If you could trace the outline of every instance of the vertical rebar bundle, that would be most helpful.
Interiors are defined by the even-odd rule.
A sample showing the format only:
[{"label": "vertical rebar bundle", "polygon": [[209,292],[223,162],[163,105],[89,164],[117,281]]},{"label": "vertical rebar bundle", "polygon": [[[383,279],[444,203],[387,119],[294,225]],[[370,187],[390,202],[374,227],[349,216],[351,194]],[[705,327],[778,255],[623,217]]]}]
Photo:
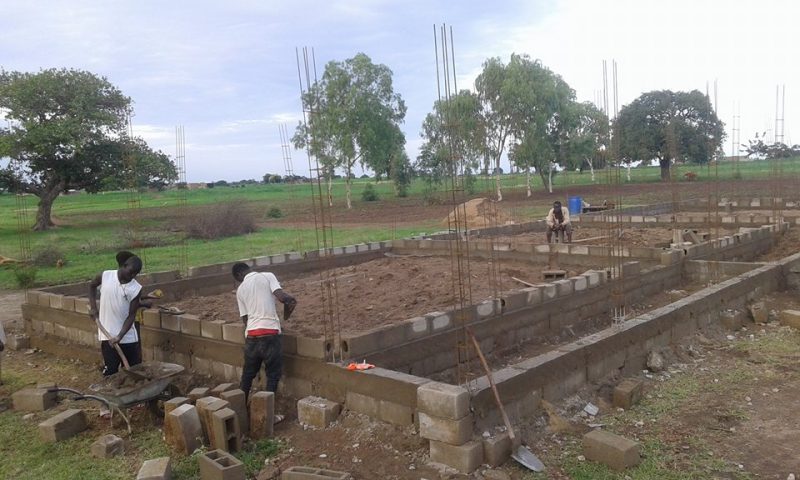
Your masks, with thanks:
[{"label": "vertical rebar bundle", "polygon": [[333,171],[327,171],[319,165],[319,161],[310,146],[313,142],[313,131],[308,127],[317,113],[319,102],[319,93],[314,50],[303,47],[301,60],[300,51],[296,48],[296,59],[303,117],[304,130],[309,137],[305,141],[308,160],[309,173],[312,178],[311,185],[316,241],[321,266],[320,273],[321,297],[323,308],[323,330],[325,338],[327,359],[336,362],[338,349],[341,342],[341,327],[338,303],[337,271],[331,260],[334,245],[331,212],[326,196],[323,192],[323,184],[326,175],[332,175]]},{"label": "vertical rebar bundle", "polygon": [[[176,138],[176,152],[175,156],[178,176],[178,187],[176,196],[180,218],[187,218],[187,194],[188,188],[186,166],[185,143],[185,131],[183,125],[178,125],[175,130]],[[179,229],[177,228],[180,238],[178,257],[178,272],[184,277],[188,276],[188,242],[187,235],[183,227]]]}]

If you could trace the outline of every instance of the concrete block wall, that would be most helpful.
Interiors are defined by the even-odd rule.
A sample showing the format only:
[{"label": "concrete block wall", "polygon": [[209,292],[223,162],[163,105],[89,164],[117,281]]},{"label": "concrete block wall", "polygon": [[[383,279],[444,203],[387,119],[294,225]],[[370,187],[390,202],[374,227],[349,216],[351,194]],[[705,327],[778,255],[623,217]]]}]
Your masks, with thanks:
[{"label": "concrete block wall", "polygon": [[[531,399],[540,397],[553,401],[573,393],[588,382],[599,382],[613,372],[633,373],[643,368],[648,353],[655,347],[665,346],[678,341],[682,338],[719,321],[720,310],[742,308],[749,302],[767,293],[783,288],[786,282],[785,272],[800,268],[800,253],[772,265],[758,267],[695,293],[681,300],[626,321],[621,327],[611,327],[540,355],[502,369],[493,373],[495,383],[504,401],[512,405],[521,401],[526,404],[534,403]],[[486,377],[481,377],[471,387],[471,403],[478,425],[493,425],[497,423],[497,414],[493,396]]]}]

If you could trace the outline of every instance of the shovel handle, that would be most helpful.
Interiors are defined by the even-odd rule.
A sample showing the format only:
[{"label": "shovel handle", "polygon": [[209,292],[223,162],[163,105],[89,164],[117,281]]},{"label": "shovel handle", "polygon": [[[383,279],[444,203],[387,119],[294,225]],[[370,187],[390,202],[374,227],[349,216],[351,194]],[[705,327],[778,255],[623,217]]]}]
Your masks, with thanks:
[{"label": "shovel handle", "polygon": [[472,341],[474,345],[486,374],[494,395],[497,404],[500,410],[502,418],[507,429],[513,445],[515,438],[514,432],[507,415],[500,398],[499,393],[493,380],[493,377],[477,340],[471,329],[468,327],[464,328]]},{"label": "shovel handle", "polygon": [[[112,343],[112,345],[115,349],[120,357],[122,361],[124,369],[128,370],[130,369],[130,365],[123,351],[118,343]],[[96,324],[103,334],[108,338],[112,338],[112,336],[102,325],[99,321],[99,317],[94,317]]]}]

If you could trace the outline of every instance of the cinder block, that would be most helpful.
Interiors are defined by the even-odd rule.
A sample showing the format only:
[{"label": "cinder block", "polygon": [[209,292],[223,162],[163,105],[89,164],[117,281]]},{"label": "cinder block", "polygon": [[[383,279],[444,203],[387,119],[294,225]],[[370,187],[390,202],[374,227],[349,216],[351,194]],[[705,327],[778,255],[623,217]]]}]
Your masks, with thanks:
[{"label": "cinder block", "polygon": [[11,350],[19,351],[20,350],[26,350],[30,348],[30,338],[28,335],[15,333],[10,333],[12,334],[7,335],[7,341],[6,346]]},{"label": "cinder block", "polygon": [[573,288],[575,292],[585,290],[588,286],[587,278],[583,276],[578,276],[570,278],[573,282]]},{"label": "cinder block", "polygon": [[179,407],[186,404],[190,404],[190,399],[185,397],[174,397],[164,403],[164,411],[165,415],[169,414],[170,412]]},{"label": "cinder block", "polygon": [[244,435],[249,431],[249,423],[247,407],[247,402],[245,394],[241,389],[233,389],[221,393],[220,398],[229,402],[230,408],[236,413],[240,429]]},{"label": "cinder block", "polygon": [[473,440],[458,446],[445,443],[439,441],[431,440],[430,445],[430,457],[431,461],[447,465],[463,473],[468,474],[476,470],[483,462],[483,446],[482,442]]},{"label": "cinder block", "polygon": [[201,336],[201,325],[202,321],[198,316],[189,314],[185,314],[176,316],[180,319],[180,330],[182,334],[196,336]]},{"label": "cinder block", "polygon": [[205,397],[197,400],[195,405],[197,409],[201,423],[204,437],[207,441],[211,440],[210,436],[212,435],[211,428],[211,416],[213,412],[225,408],[229,406],[228,402],[215,397]]},{"label": "cinder block", "polygon": [[146,460],[142,465],[137,475],[136,480],[169,480],[172,478],[171,463],[170,457],[161,457],[154,459]]},{"label": "cinder block", "polygon": [[319,338],[297,337],[297,355],[318,359],[324,359],[326,355],[326,342],[324,338]]},{"label": "cinder block", "polygon": [[198,460],[200,469],[200,480],[243,480],[246,478],[244,464],[236,458],[225,451],[219,450],[214,450],[206,452],[199,456]]},{"label": "cinder block", "polygon": [[40,292],[38,296],[38,303],[40,306],[49,307],[50,305],[50,297],[54,295],[54,294],[47,292]]},{"label": "cinder block", "polygon": [[57,392],[50,392],[45,389],[24,389],[16,392],[12,395],[13,408],[17,411],[26,411],[30,412],[43,411],[47,410],[55,406],[57,402]]},{"label": "cinder block", "polygon": [[796,310],[783,310],[780,314],[780,321],[782,325],[789,326],[795,329],[800,329],[800,311]]},{"label": "cinder block", "polygon": [[300,423],[321,428],[325,428],[331,423],[337,419],[341,409],[341,405],[323,398],[314,396],[310,396],[299,400],[297,404],[298,414],[298,419]]},{"label": "cinder block", "polygon": [[385,400],[380,400],[379,405],[379,414],[378,418],[383,421],[391,424],[403,426],[415,424],[414,410],[408,406]]},{"label": "cinder block", "polygon": [[195,407],[189,404],[184,404],[174,409],[165,415],[164,431],[166,442],[178,451],[188,455],[192,453],[201,446],[204,435],[198,411]]},{"label": "cinder block", "polygon": [[346,392],[346,400],[345,405],[348,409],[358,413],[360,413],[376,419],[379,417],[380,407],[380,400],[370,396],[350,391]]},{"label": "cinder block", "polygon": [[638,443],[618,435],[598,429],[587,433],[583,438],[583,451],[586,458],[606,465],[613,469],[620,471],[632,466],[637,465],[640,461],[640,447]]},{"label": "cinder block", "polygon": [[537,287],[529,287],[522,290],[527,294],[526,303],[527,306],[539,305],[542,301],[542,291]]},{"label": "cinder block", "polygon": [[223,335],[222,328],[226,321],[220,320],[212,320],[208,321],[201,321],[201,336],[205,338],[209,338],[219,340],[223,340]]},{"label": "cinder block", "polygon": [[213,388],[210,392],[210,396],[221,398],[222,393],[229,391],[234,390],[238,387],[233,383],[222,383]]},{"label": "cinder block", "polygon": [[75,311],[75,303],[76,297],[72,296],[63,296],[62,300],[61,309],[65,311]]},{"label": "cinder block", "polygon": [[31,290],[30,290],[26,292],[26,303],[32,305],[38,305],[38,300],[39,292]]},{"label": "cinder block", "polygon": [[744,312],[737,310],[726,310],[721,312],[720,313],[720,321],[723,326],[727,329],[732,330],[737,330],[741,329],[744,325],[746,320],[746,315]]},{"label": "cinder block", "polygon": [[472,437],[473,427],[473,419],[472,415],[468,415],[460,419],[454,420],[435,417],[419,411],[420,436],[424,438],[454,445],[461,445],[467,442]]},{"label": "cinder block", "polygon": [[405,321],[406,327],[407,337],[410,339],[428,335],[430,332],[430,326],[428,318],[421,316],[409,319]]},{"label": "cinder block", "polygon": [[450,316],[446,313],[440,312],[435,312],[430,314],[429,314],[431,327],[435,331],[442,330],[448,328],[451,324],[451,320]]},{"label": "cinder block", "polygon": [[98,458],[105,459],[113,457],[123,453],[124,447],[124,441],[119,437],[112,434],[108,434],[102,436],[91,445],[91,454]]},{"label": "cinder block", "polygon": [[638,379],[625,379],[616,386],[613,392],[613,407],[628,409],[630,408],[641,400],[643,392],[643,382]]},{"label": "cinder block", "polygon": [[504,463],[510,458],[512,447],[512,443],[508,433],[501,433],[503,434],[492,436],[494,437],[483,438],[483,450],[484,462],[492,467],[496,467]]},{"label": "cinder block", "polygon": [[222,450],[229,452],[235,452],[241,450],[242,445],[242,441],[238,418],[235,411],[229,408],[223,408],[211,413],[211,425],[209,443],[211,448]]},{"label": "cinder block", "polygon": [[145,309],[142,314],[142,325],[153,328],[161,328],[161,314],[158,310],[150,309]]},{"label": "cinder block", "polygon": [[751,314],[752,318],[755,323],[768,323],[768,311],[763,301],[754,302],[754,303],[750,305],[749,310]]},{"label": "cinder block", "polygon": [[198,399],[205,397],[210,396],[210,389],[207,387],[198,387],[191,390],[188,394],[189,399],[191,404],[195,404]]},{"label": "cinder block", "polygon": [[181,316],[165,314],[161,316],[161,328],[165,330],[177,332],[181,332]]},{"label": "cinder block", "polygon": [[273,437],[274,411],[275,397],[273,392],[260,391],[250,395],[249,418],[250,438],[255,439]]},{"label": "cinder block", "polygon": [[547,283],[549,284],[544,284],[540,286],[542,293],[542,297],[543,301],[553,300],[558,294],[558,291],[556,285],[552,283]]},{"label": "cinder block", "polygon": [[79,409],[68,409],[46,420],[38,425],[41,438],[45,442],[58,442],[72,437],[85,430],[88,427],[85,412]]},{"label": "cinder block", "polygon": [[53,309],[57,309],[61,310],[63,305],[63,295],[55,294],[51,294],[49,297],[49,307]]},{"label": "cinder block", "polygon": [[352,480],[353,477],[348,473],[312,467],[298,466],[293,466],[283,471],[281,475],[281,480]]},{"label": "cinder block", "polygon": [[88,316],[89,310],[89,300],[86,298],[76,298],[75,303],[75,312],[78,313],[87,314]]},{"label": "cinder block", "polygon": [[245,344],[245,325],[240,322],[235,322],[233,323],[226,323],[222,325],[222,336],[223,340],[239,344]]},{"label": "cinder block", "polygon": [[573,283],[567,279],[559,280],[552,283],[556,286],[558,296],[563,296],[570,295],[573,291]]},{"label": "cinder block", "polygon": [[465,417],[469,412],[469,408],[470,396],[467,390],[459,386],[447,384],[439,382],[430,382],[420,386],[417,390],[417,409],[421,412],[425,413],[431,416],[447,419],[456,420]]}]

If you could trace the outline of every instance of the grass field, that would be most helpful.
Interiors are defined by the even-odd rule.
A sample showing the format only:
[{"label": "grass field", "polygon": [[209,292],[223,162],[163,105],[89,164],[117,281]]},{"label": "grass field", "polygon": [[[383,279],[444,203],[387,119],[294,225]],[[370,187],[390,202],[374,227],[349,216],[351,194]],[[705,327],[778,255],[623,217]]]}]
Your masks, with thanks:
[{"label": "grass field", "polygon": [[[179,209],[180,192],[172,190],[133,195],[126,192],[112,192],[90,195],[81,193],[59,196],[53,207],[53,216],[59,227],[46,232],[33,232],[24,227],[34,222],[38,199],[33,196],[0,195],[0,255],[13,258],[21,257],[21,240],[29,242],[32,258],[50,252],[52,261],[36,268],[36,286],[87,280],[100,271],[113,266],[113,254],[120,249],[132,249],[144,256],[146,272],[175,269],[179,266],[180,241],[173,225],[186,210]],[[193,266],[296,250],[312,250],[318,248],[311,198],[313,185],[307,184],[293,185],[274,184],[270,185],[250,185],[244,188],[222,187],[184,192],[187,209],[198,211],[231,201],[251,210],[260,228],[255,233],[215,240],[187,240],[189,266]],[[409,218],[381,218],[373,213],[373,218],[362,221],[355,214],[340,221],[333,217],[333,245],[344,245],[402,237],[441,229],[435,218],[419,214]],[[778,165],[785,176],[800,176],[800,157],[776,164],[768,161],[738,163],[738,175],[732,163],[718,166],[677,166],[675,177],[681,181],[687,172],[695,172],[699,181],[709,180],[730,181],[770,178]],[[358,179],[353,186],[354,211],[365,204],[359,196],[366,184],[373,183],[382,201],[380,208],[388,208],[401,204],[412,209],[425,209],[431,195],[424,181],[418,179],[412,184],[409,197],[401,200],[395,197],[392,183]],[[556,190],[567,191],[571,188],[593,184],[589,172],[561,172],[554,180]],[[631,183],[660,182],[660,172],[656,166],[631,169]],[[502,175],[503,188],[507,191],[524,190],[525,175]],[[12,269],[3,267],[0,271],[0,288],[18,288],[18,282]],[[333,195],[336,202],[333,212],[343,212],[344,181],[334,182]],[[492,179],[480,177],[476,183],[476,192],[490,197],[495,185]],[[517,212],[522,215],[539,216],[543,207],[523,206]],[[285,214],[285,218],[273,219],[266,216],[270,208],[278,208]],[[131,245],[131,236],[151,244],[144,249]],[[594,184],[603,184],[609,175],[599,170]],[[534,176],[534,189],[542,191],[541,179]],[[62,258],[65,262],[62,268],[55,267],[55,258]],[[446,187],[442,186],[434,194],[444,198]],[[139,209],[131,208],[133,200],[139,203]]]}]

